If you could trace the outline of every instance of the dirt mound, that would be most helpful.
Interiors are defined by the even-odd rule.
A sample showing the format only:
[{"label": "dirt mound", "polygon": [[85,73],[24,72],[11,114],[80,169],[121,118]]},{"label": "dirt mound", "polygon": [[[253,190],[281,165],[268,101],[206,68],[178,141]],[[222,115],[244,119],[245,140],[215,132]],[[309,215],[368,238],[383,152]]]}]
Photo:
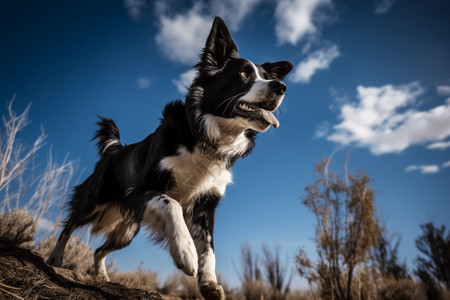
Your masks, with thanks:
[{"label": "dirt mound", "polygon": [[78,274],[70,270],[48,266],[44,261],[42,257],[35,254],[30,251],[11,245],[0,243],[0,299],[146,299],[159,300],[163,298],[157,293],[153,293],[138,289],[131,289],[119,284],[115,283],[96,282],[86,281]]}]

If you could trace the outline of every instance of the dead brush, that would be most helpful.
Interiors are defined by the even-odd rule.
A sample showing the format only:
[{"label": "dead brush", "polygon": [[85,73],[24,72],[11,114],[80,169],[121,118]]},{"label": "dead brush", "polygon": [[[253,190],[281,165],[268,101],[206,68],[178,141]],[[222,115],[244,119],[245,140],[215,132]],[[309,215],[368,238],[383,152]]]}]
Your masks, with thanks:
[{"label": "dead brush", "polygon": [[[92,279],[90,275],[92,272],[93,262],[93,257],[94,255],[92,249],[87,245],[77,236],[72,236],[69,241],[65,249],[63,263],[62,267],[68,269],[72,270],[80,275],[86,279]],[[33,250],[39,254],[45,259],[47,259],[54,246],[56,243],[56,237],[53,236],[42,240],[35,246]]]},{"label": "dead brush", "polygon": [[13,210],[8,212],[0,212],[0,241],[6,243],[14,245],[19,247],[30,248],[35,238],[37,231],[37,225],[35,219],[30,216],[26,210]]},{"label": "dead brush", "polygon": [[414,299],[420,300],[423,299],[427,299],[426,293],[423,287],[419,284],[410,279],[391,280],[385,279],[378,291],[378,299],[383,300],[391,300]]},{"label": "dead brush", "polygon": [[136,288],[152,292],[157,290],[159,286],[159,282],[157,274],[148,270],[143,267],[143,261],[135,272],[129,272],[121,273],[116,266],[114,260],[111,260],[107,267],[108,274],[110,278],[111,282],[119,283],[129,288]]}]

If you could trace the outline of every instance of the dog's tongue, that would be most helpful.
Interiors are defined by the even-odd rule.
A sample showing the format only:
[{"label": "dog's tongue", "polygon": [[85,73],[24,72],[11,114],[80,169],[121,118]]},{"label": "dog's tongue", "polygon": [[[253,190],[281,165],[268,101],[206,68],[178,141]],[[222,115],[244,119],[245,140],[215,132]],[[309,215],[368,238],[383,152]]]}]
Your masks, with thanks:
[{"label": "dog's tongue", "polygon": [[279,126],[279,122],[276,118],[272,112],[264,110],[265,109],[260,109],[259,112],[260,116],[268,123],[272,125],[274,128],[278,128]]}]

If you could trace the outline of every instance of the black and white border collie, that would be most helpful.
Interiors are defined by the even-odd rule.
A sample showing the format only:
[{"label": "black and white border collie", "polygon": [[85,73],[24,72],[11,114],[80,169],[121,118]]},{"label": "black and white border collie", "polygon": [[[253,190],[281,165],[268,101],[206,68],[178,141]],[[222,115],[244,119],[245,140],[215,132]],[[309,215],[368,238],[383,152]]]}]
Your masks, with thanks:
[{"label": "black and white border collie", "polygon": [[69,211],[57,243],[48,260],[49,265],[61,266],[65,247],[73,231],[80,226],[92,225],[92,233],[105,233],[105,243],[95,251],[94,273],[101,279],[109,281],[105,266],[106,254],[129,245],[142,225],[153,240],[166,246],[178,268],[187,274],[198,278],[199,289],[206,299],[224,299],[223,289],[217,282],[215,271],[215,255],[213,238],[215,209],[225,192],[226,187],[232,180],[231,167],[237,159],[248,155],[253,148],[256,134],[267,130],[271,126],[278,127],[279,123],[274,114],[284,98],[286,87],[282,80],[294,67],[288,60],[258,65],[246,59],[239,57],[237,48],[223,20],[216,17],[202,53],[200,62],[196,66],[198,73],[188,91],[185,103],[178,101],[170,103],[165,107],[160,126],[141,142],[126,146],[121,144],[118,129],[114,121],[100,117],[99,128],[95,135],[101,158],[97,163],[94,171],[83,183],[76,187],[73,197],[68,204]]}]

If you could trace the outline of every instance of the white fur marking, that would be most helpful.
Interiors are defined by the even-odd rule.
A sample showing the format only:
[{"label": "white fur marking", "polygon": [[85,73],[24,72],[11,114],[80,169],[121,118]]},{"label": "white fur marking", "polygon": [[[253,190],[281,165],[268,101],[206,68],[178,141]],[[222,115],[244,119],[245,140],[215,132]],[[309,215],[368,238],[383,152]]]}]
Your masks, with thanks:
[{"label": "white fur marking", "polygon": [[255,64],[252,62],[248,60],[250,62],[254,69],[256,74],[257,79],[255,80],[258,81],[263,81],[268,82],[272,80],[266,80],[261,77],[259,73],[259,71]]},{"label": "white fur marking", "polygon": [[106,256],[103,256],[96,264],[97,276],[100,276],[104,278],[106,282],[107,281],[110,281],[107,273],[105,264]]},{"label": "white fur marking", "polygon": [[161,170],[170,170],[175,180],[175,184],[173,188],[167,192],[168,196],[178,201],[184,206],[189,206],[196,197],[202,194],[212,191],[221,195],[225,193],[226,186],[232,181],[232,176],[230,172],[226,167],[226,163],[208,155],[202,154],[200,142],[195,148],[193,152],[188,151],[185,147],[181,146],[178,150],[178,155],[167,157],[160,161],[160,166]]},{"label": "white fur marking", "polygon": [[148,230],[153,234],[158,235],[162,234],[168,238],[168,242],[170,246],[170,251],[171,255],[178,267],[184,271],[187,275],[196,276],[198,269],[198,257],[195,245],[190,234],[183,217],[183,212],[179,203],[175,200],[167,196],[163,195],[154,198],[148,201],[144,214],[143,222]]},{"label": "white fur marking", "polygon": [[117,140],[109,140],[104,148],[102,153],[105,153],[108,148],[116,144],[120,144],[121,143]]},{"label": "white fur marking", "polygon": [[212,281],[217,282],[217,278],[215,273],[215,269],[216,261],[214,252],[212,248],[208,247],[206,251],[200,255],[199,260],[199,273],[201,273],[203,278],[199,278],[201,284],[202,283]]},{"label": "white fur marking", "polygon": [[266,80],[262,78],[261,77],[257,68],[251,61],[249,61],[253,67],[257,78],[256,79],[253,84],[251,88],[245,95],[240,98],[240,100],[251,103],[259,102],[261,98],[262,97],[263,97],[266,91],[271,80]]},{"label": "white fur marking", "polygon": [[210,140],[215,141],[219,139],[220,139],[221,133],[220,128],[217,122],[215,122],[215,116],[208,114],[207,114],[203,116],[203,122],[206,130],[207,136],[208,136]]}]

